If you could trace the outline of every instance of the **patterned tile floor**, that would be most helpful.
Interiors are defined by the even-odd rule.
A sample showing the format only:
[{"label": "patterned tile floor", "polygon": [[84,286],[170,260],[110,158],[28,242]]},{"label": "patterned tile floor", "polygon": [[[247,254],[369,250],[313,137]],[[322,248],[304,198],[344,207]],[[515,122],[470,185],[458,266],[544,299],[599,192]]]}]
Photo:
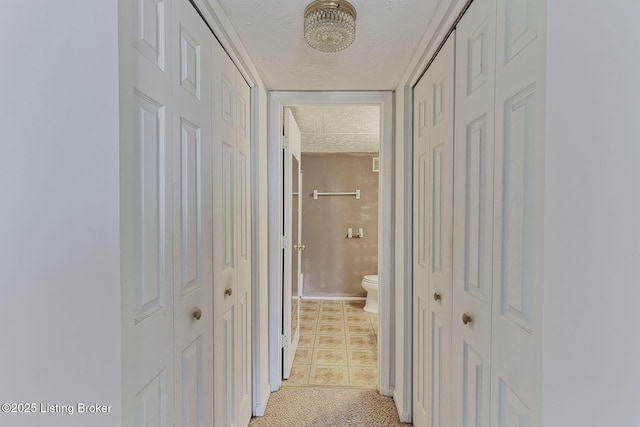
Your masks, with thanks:
[{"label": "patterned tile floor", "polygon": [[378,316],[363,311],[364,301],[300,300],[300,339],[289,379],[283,382],[284,386],[332,385],[373,389],[377,389],[377,346]]}]

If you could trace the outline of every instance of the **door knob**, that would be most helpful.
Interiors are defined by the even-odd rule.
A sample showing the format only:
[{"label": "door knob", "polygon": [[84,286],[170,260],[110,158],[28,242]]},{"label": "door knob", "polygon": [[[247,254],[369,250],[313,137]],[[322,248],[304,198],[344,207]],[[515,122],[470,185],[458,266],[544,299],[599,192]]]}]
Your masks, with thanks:
[{"label": "door knob", "polygon": [[466,313],[465,312],[462,316],[462,320],[463,324],[467,325],[468,324],[472,322],[472,319],[470,315]]},{"label": "door knob", "polygon": [[225,296],[231,296],[232,294],[232,289],[230,288],[226,288],[225,291]]},{"label": "door knob", "polygon": [[306,249],[306,245],[301,245],[300,248],[301,251],[304,251]]},{"label": "door knob", "polygon": [[298,245],[296,244],[293,245],[293,250],[295,251],[299,250]]},{"label": "door knob", "polygon": [[193,313],[193,318],[197,319],[195,320],[200,320],[202,316],[202,310],[200,308],[196,308]]},{"label": "door knob", "polygon": [[441,300],[441,294],[437,292],[435,292],[433,296],[434,300],[434,301],[438,301]]}]

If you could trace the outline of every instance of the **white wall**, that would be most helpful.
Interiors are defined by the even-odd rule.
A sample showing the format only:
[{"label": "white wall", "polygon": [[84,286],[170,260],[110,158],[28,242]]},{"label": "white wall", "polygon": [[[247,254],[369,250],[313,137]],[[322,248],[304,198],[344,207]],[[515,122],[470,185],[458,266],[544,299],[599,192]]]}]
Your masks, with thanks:
[{"label": "white wall", "polygon": [[34,0],[4,0],[0,17],[0,322],[2,333],[0,344],[0,402],[26,402],[58,404],[97,403],[114,406],[107,415],[18,414],[0,413],[0,426],[116,426],[120,424],[120,343],[118,113],[117,2],[93,2]]},{"label": "white wall", "polygon": [[640,425],[640,314],[640,187],[640,33],[637,28],[640,6],[635,0],[604,2],[597,0],[581,0],[564,2],[548,1],[546,178],[545,199],[545,258],[543,377],[543,423],[544,427],[569,426],[596,427],[606,426],[629,427]]}]

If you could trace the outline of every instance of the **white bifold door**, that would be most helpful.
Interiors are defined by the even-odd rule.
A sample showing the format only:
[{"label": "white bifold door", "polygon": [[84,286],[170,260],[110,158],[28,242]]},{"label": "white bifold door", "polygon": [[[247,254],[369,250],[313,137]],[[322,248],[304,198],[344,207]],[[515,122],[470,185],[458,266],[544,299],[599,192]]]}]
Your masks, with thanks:
[{"label": "white bifold door", "polygon": [[[233,65],[231,71],[221,71],[230,61],[203,20],[188,0],[120,0],[120,109],[122,318],[123,426],[149,427],[246,425],[251,415],[250,302],[251,269],[250,265],[249,90]],[[227,137],[216,115],[233,123],[233,136]],[[220,88],[223,73],[229,84]]]},{"label": "white bifold door", "polygon": [[207,426],[213,423],[213,397],[212,222],[212,173],[211,80],[203,78],[212,72],[212,35],[187,0],[177,0],[173,2],[151,1],[121,2],[121,58],[121,99],[122,235],[123,375],[123,426]]},{"label": "white bifold door", "polygon": [[[540,425],[541,405],[541,342],[542,308],[541,303],[544,165],[544,105],[539,100],[544,92],[543,5],[533,1],[509,0],[474,0],[457,25],[454,36],[450,37],[414,89],[414,423],[415,427],[452,426],[474,427],[495,426],[531,427]],[[443,124],[450,111],[454,125],[450,148],[438,150],[441,138],[435,125],[440,110]],[[454,85],[442,92],[439,88],[448,78]],[[452,92],[456,97],[451,110],[446,107],[453,100]],[[443,78],[443,63],[448,67]]]},{"label": "white bifold door", "polygon": [[541,260],[543,164],[543,106],[536,101],[543,83],[540,14],[543,8],[536,2],[505,0],[475,0],[457,26],[455,131],[454,248],[454,293],[452,359],[454,425],[471,426],[540,426],[541,356]]},{"label": "white bifold door", "polygon": [[455,131],[454,244],[453,296],[454,300],[452,340],[452,373],[454,416],[453,425],[469,427],[490,426],[490,391],[493,282],[493,211],[494,143],[495,39],[495,0],[475,0],[457,26],[456,67]]},{"label": "white bifold door", "polygon": [[451,383],[449,377],[451,358],[452,265],[453,195],[453,174],[454,78],[453,72],[455,40],[455,32],[450,37],[414,90],[414,268],[414,307],[414,349],[413,368],[414,372],[413,411],[414,424],[418,426],[447,427],[451,425]]},{"label": "white bifold door", "polygon": [[251,418],[251,252],[250,182],[250,89],[231,60],[219,44],[214,44],[213,92],[214,164],[214,276],[213,297],[215,314],[214,329],[215,397],[217,426],[246,426]]}]

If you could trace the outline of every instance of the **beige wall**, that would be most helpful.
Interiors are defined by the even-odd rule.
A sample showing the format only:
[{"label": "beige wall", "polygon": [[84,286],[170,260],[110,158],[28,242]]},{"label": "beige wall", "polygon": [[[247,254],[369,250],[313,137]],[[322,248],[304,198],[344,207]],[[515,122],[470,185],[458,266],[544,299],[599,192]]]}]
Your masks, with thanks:
[{"label": "beige wall", "polygon": [[[372,157],[378,157],[378,153],[303,153],[301,162],[303,173],[302,211],[303,219],[302,241],[306,246],[302,259],[302,271],[304,275],[303,296],[310,297],[329,297],[362,296],[366,295],[360,284],[363,276],[367,274],[378,274],[378,173],[372,171]],[[361,189],[361,199],[357,200],[354,196],[321,196],[315,201],[312,196],[313,191],[330,192],[354,191]],[[364,228],[364,238],[346,239],[347,227],[352,227],[356,235],[359,227]]]}]

